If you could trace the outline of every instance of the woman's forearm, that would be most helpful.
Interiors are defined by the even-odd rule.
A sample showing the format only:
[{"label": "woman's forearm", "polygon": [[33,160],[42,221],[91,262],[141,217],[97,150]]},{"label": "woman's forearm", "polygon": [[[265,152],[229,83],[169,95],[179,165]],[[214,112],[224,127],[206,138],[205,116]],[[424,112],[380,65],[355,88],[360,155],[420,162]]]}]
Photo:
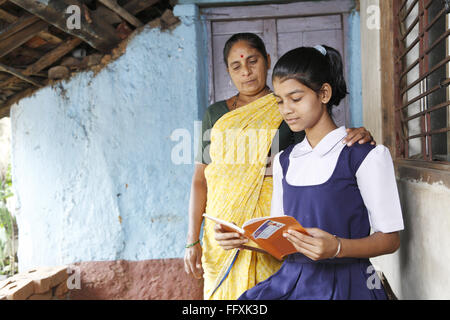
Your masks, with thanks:
[{"label": "woman's forearm", "polygon": [[200,165],[196,165],[194,176],[192,181],[191,188],[189,206],[189,221],[187,239],[187,243],[192,243],[198,240],[200,235],[201,224],[203,219],[203,213],[205,212],[207,196],[207,187],[206,180],[204,176],[204,168],[207,166]]},{"label": "woman's forearm", "polygon": [[395,252],[399,247],[400,243],[399,232],[388,233],[376,232],[368,237],[360,239],[346,239],[340,238],[341,242],[341,251],[337,257],[341,258],[345,257],[358,258],[370,258],[378,256]]}]

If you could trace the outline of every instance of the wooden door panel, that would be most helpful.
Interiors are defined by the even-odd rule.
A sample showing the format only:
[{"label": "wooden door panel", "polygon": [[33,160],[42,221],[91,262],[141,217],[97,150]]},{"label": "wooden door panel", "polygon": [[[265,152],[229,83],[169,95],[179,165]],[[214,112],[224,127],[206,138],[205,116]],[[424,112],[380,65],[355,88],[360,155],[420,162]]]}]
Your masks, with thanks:
[{"label": "wooden door panel", "polygon": [[[302,46],[303,42],[303,33],[295,32],[287,32],[283,33],[278,33],[278,56],[280,57],[285,53],[297,47]],[[275,64],[276,60],[275,62],[274,60],[274,66]]]},{"label": "wooden door panel", "polygon": [[[324,44],[336,48],[345,58],[344,51],[344,46],[342,16],[334,14],[335,15],[327,15],[304,17],[291,17],[287,18],[279,17],[249,20],[215,21],[211,23],[211,30],[212,46],[211,44],[212,67],[213,101],[217,101],[226,99],[236,94],[237,92],[230,79],[223,61],[223,48],[225,43],[232,34],[242,32],[251,32],[256,34],[262,38],[272,59],[272,63],[268,78],[268,85],[272,88],[271,81],[272,69],[278,58],[291,49],[301,46],[312,46],[320,44]],[[339,106],[334,108],[333,117],[338,126],[345,125],[347,110],[347,100],[344,100]]]},{"label": "wooden door panel", "polygon": [[343,54],[342,30],[323,30],[321,31],[311,31],[303,33],[303,46],[314,46],[319,44],[322,45],[326,45],[334,48]]},{"label": "wooden door panel", "polygon": [[217,21],[212,24],[212,29],[213,35],[228,35],[229,37],[235,33],[248,32],[259,34],[263,33],[263,28],[264,20],[244,20],[242,21]]},{"label": "wooden door panel", "polygon": [[340,15],[325,15],[323,16],[308,17],[296,18],[290,18],[278,19],[277,24],[277,33],[292,32],[298,32],[313,31],[335,29],[342,29],[341,19]]}]

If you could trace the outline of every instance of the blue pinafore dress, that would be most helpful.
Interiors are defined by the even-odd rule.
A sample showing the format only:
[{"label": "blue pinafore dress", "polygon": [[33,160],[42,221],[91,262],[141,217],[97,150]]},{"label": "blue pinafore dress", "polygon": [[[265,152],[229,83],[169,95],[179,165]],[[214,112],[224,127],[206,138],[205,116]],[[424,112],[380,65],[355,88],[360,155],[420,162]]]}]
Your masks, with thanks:
[{"label": "blue pinafore dress", "polygon": [[[335,169],[328,181],[322,184],[309,186],[292,186],[286,180],[286,175],[289,164],[289,157],[295,145],[290,146],[280,154],[280,162],[283,173],[282,185],[283,189],[283,205],[285,214],[295,217],[305,228],[319,228],[327,232],[342,238],[355,239],[367,237],[370,233],[370,224],[367,210],[365,206],[358,187],[355,175],[361,163],[374,146],[366,144],[361,145],[357,144],[351,147],[345,146],[340,153]],[[262,300],[289,299],[303,300],[307,299],[322,300],[340,300],[344,299],[373,300],[388,299],[377,273],[368,259],[346,258],[339,258],[314,261],[302,254],[296,253],[287,257],[278,272],[242,294],[239,299]]]}]

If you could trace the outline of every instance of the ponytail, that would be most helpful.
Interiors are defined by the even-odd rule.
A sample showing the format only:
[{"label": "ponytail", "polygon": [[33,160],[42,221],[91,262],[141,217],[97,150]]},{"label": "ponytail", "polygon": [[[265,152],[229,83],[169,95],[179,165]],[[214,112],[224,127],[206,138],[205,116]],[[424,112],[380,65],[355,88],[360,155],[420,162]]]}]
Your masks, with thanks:
[{"label": "ponytail", "polygon": [[340,53],[332,47],[322,46],[328,51],[326,56],[328,60],[330,69],[330,84],[333,90],[333,94],[327,106],[331,107],[339,105],[340,101],[348,94],[347,89],[346,83],[344,78],[343,65],[342,59]]}]

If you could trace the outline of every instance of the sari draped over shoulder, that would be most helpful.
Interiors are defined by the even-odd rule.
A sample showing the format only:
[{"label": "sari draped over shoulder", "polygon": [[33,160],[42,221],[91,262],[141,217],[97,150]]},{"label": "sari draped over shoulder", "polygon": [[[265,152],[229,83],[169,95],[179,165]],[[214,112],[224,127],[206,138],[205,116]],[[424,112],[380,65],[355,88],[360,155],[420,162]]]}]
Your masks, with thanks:
[{"label": "sari draped over shoulder", "polygon": [[[216,122],[211,131],[211,140],[210,149],[211,163],[204,169],[208,188],[206,214],[233,222],[240,226],[249,219],[270,215],[270,207],[272,192],[272,177],[264,176],[267,162],[267,157],[273,139],[282,121],[274,95],[269,94],[247,105],[227,113]],[[204,271],[204,299],[229,300],[237,299],[243,292],[269,277],[280,268],[281,263],[269,255],[247,250],[223,250],[214,238],[214,222],[205,218],[203,234],[203,248],[202,263]]]}]

